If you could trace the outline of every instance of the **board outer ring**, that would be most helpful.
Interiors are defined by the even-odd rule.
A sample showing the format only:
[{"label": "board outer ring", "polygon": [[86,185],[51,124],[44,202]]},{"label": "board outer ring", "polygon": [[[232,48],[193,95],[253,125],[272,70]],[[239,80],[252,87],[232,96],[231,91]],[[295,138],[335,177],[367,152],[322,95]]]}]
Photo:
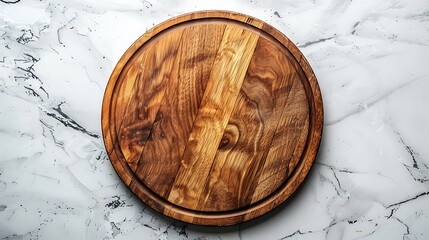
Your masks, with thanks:
[{"label": "board outer ring", "polygon": [[[198,225],[219,226],[233,225],[259,217],[279,206],[284,202],[296,191],[310,171],[319,148],[323,129],[323,105],[321,93],[316,77],[309,63],[295,44],[281,32],[270,25],[256,18],[240,13],[228,11],[210,10],[187,13],[167,20],[147,31],[134,42],[124,53],[114,68],[107,84],[103,99],[101,117],[103,139],[109,159],[118,175],[128,188],[141,200],[153,209],[167,216],[177,220]],[[134,184],[139,181],[127,164],[119,159],[113,159],[109,153],[109,146],[113,148],[109,127],[110,109],[111,105],[110,97],[114,91],[116,81],[125,65],[137,50],[157,34],[177,24],[188,21],[212,18],[233,20],[261,30],[275,39],[289,51],[300,66],[306,77],[308,82],[306,89],[310,112],[309,133],[305,147],[298,165],[285,183],[270,195],[260,201],[245,208],[222,212],[204,212],[191,210],[175,205],[160,197],[145,186]],[[121,71],[116,71],[119,67]]]}]

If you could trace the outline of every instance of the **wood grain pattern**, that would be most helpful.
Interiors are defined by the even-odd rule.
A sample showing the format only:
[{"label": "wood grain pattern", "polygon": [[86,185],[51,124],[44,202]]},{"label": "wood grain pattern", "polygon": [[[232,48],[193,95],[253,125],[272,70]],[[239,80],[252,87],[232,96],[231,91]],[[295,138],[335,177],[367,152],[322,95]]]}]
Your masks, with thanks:
[{"label": "wood grain pattern", "polygon": [[[211,56],[216,54],[225,29],[224,25],[200,25],[184,29],[181,45],[177,58],[171,73],[173,78],[178,80],[169,82],[166,94],[153,124],[152,131],[150,137],[146,143],[143,153],[138,159],[139,163],[137,171],[137,175],[142,181],[146,185],[153,191],[159,195],[166,198],[169,193],[175,177],[181,163],[181,157],[184,151],[207,84],[214,60]],[[185,119],[182,114],[187,114]],[[210,44],[202,44],[206,42]]]},{"label": "wood grain pattern", "polygon": [[209,176],[210,170],[222,136],[231,114],[247,70],[251,58],[259,36],[249,31],[233,26],[228,25],[225,30],[224,35],[216,55],[216,59],[213,65],[206,89],[186,147],[182,157],[181,166],[175,178],[168,200],[173,203],[191,209],[196,209],[205,181],[201,181]]},{"label": "wood grain pattern", "polygon": [[108,154],[115,169],[123,181],[140,199],[159,212],[182,221],[205,225],[229,225],[252,219],[269,211],[287,199],[296,189],[306,176],[314,160],[320,141],[323,119],[322,101],[317,81],[308,63],[293,43],[279,32],[262,21],[237,13],[218,11],[205,11],[187,14],[169,20],[151,29],[136,41],[126,52],[115,67],[107,86],[103,102],[102,117],[103,136]]},{"label": "wood grain pattern", "polygon": [[[243,85],[238,98],[235,104],[233,113],[229,120],[228,127],[223,137],[205,189],[205,193],[201,197],[199,210],[214,211],[224,211],[231,210],[246,206],[261,199],[252,200],[255,189],[261,176],[262,170],[266,171],[271,168],[281,169],[289,163],[289,158],[278,159],[279,156],[283,156],[287,154],[275,154],[274,166],[263,168],[265,161],[270,160],[268,152],[274,148],[283,147],[275,140],[286,129],[291,128],[289,119],[300,117],[295,114],[288,115],[293,110],[286,104],[295,100],[288,98],[293,85],[301,86],[301,89],[293,89],[298,94],[305,96],[302,85],[296,75],[292,65],[288,61],[283,52],[266,39],[261,38],[254,53]],[[299,100],[299,105],[294,107],[308,112],[306,98]],[[279,187],[280,183],[267,186],[265,190],[270,193]],[[289,148],[284,149],[285,153],[294,152],[295,144]],[[308,114],[300,118],[305,128]],[[292,136],[288,136],[290,141],[294,143],[299,139]],[[287,176],[288,172],[279,170]]]}]

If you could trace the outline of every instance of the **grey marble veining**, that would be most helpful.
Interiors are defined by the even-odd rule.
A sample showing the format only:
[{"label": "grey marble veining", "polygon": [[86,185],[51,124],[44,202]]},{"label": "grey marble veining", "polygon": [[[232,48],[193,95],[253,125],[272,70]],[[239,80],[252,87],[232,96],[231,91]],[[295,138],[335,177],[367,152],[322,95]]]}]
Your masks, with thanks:
[{"label": "grey marble veining", "polygon": [[[0,0],[0,239],[278,239],[429,239],[429,125],[429,110],[429,0],[384,0],[362,1],[324,0],[281,1],[273,0],[232,1],[222,0],[196,1],[114,0],[92,1]],[[209,228],[184,224],[162,216],[141,203],[120,181],[107,158],[101,137],[100,118],[102,96],[109,76],[115,64],[128,46],[147,30],[162,21],[180,14],[201,9],[225,9],[246,13],[272,24],[296,43],[308,59],[318,78],[324,99],[325,123],[321,147],[316,162],[307,179],[292,199],[269,214],[250,222],[226,228]]]}]

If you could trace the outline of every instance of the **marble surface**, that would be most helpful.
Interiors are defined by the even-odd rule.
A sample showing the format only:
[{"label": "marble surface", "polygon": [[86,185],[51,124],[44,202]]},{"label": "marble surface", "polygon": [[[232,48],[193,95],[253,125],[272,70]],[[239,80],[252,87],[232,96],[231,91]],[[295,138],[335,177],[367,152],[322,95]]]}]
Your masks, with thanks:
[{"label": "marble surface", "polygon": [[[199,1],[113,0],[94,1],[0,0],[0,239],[278,239],[429,239],[429,125],[429,6],[428,0],[374,0],[370,1],[316,0],[287,1],[269,0],[236,1],[220,0]],[[119,180],[106,155],[101,137],[100,118],[102,96],[109,76],[115,64],[128,46],[149,28],[173,16],[200,9],[226,9],[250,14],[271,24],[283,32],[300,47],[312,66],[318,78],[324,99],[325,123],[321,147],[316,162],[304,184],[293,198],[269,214],[250,222],[226,228],[212,228],[189,225],[174,221],[151,210],[134,197]]]}]

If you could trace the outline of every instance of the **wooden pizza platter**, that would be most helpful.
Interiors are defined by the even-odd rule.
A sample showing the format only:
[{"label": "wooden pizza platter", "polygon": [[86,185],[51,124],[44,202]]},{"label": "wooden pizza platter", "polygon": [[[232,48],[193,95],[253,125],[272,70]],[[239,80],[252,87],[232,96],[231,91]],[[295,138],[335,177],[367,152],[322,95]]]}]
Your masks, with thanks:
[{"label": "wooden pizza platter", "polygon": [[102,110],[102,129],[106,150],[114,168],[122,180],[141,200],[154,209],[172,218],[199,225],[230,225],[249,220],[262,215],[284,202],[299,186],[312,166],[320,143],[323,121],[323,109],[321,95],[316,78],[310,66],[298,48],[284,35],[266,23],[252,17],[237,13],[222,11],[202,11],[187,14],[168,20],[144,33],[125,53],[115,67],[106,88]]}]

